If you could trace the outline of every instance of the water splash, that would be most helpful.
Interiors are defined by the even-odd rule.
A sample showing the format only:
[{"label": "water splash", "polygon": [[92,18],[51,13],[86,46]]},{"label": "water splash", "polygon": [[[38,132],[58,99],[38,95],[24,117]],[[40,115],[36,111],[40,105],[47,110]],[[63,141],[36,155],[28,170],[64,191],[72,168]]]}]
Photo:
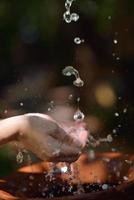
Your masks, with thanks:
[{"label": "water splash", "polygon": [[106,143],[106,142],[110,143],[113,142],[113,138],[111,134],[108,134],[106,137],[102,138],[97,138],[99,139],[94,138],[90,133],[88,140],[88,145],[91,145],[92,147],[96,147],[100,145],[102,143]]},{"label": "water splash", "polygon": [[84,85],[84,81],[80,78],[78,70],[77,71],[74,67],[70,66],[66,66],[62,71],[63,75],[65,76],[69,76],[74,75],[76,79],[75,80],[73,83],[76,87],[82,87]]},{"label": "water splash", "polygon": [[[75,76],[75,80],[73,81],[73,85],[75,85],[77,87],[83,87],[84,83],[84,82],[80,77],[78,70],[77,71],[74,67],[70,66],[66,66],[62,71],[63,75],[65,76],[69,76],[73,75]],[[85,117],[84,113],[82,112],[81,111],[79,108],[80,97],[77,98],[77,103],[78,109],[74,114],[73,119],[78,122],[83,121]]]},{"label": "water splash", "polygon": [[78,21],[79,17],[80,16],[76,13],[71,13],[70,11],[72,4],[74,0],[66,0],[65,5],[66,10],[63,15],[63,19],[64,19],[66,23],[71,23],[73,20],[74,22]]},{"label": "water splash", "polygon": [[112,138],[111,134],[108,134],[106,138],[101,138],[100,137],[99,142],[109,142],[109,143],[113,141],[113,136]]},{"label": "water splash", "polygon": [[23,161],[23,157],[24,159],[23,154],[19,148],[18,153],[16,156],[16,159],[17,163],[21,164]]},{"label": "water splash", "polygon": [[66,166],[61,167],[61,172],[63,173],[67,173],[68,169],[69,168],[65,165]]}]

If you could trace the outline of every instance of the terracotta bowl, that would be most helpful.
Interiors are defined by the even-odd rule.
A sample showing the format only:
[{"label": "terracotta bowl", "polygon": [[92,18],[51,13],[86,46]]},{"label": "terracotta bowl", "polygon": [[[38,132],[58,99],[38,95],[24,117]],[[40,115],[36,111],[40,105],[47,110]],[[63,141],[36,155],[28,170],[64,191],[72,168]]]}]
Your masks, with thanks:
[{"label": "terracotta bowl", "polygon": [[[126,199],[134,199],[134,193],[133,195],[134,187],[133,181],[134,179],[134,170],[133,166],[134,156],[130,155],[126,156],[120,153],[102,153],[97,155],[92,159],[86,154],[81,155],[78,161],[72,164],[69,168],[75,170],[71,173],[62,173],[61,168],[64,169],[65,165],[64,163],[58,163],[52,167],[52,163],[44,162],[23,167],[13,174],[7,177],[0,181],[0,199],[11,200],[16,200],[14,199],[23,200],[34,199],[38,200],[45,199],[61,199],[63,200],[70,199],[74,200],[79,199],[112,199]],[[50,173],[50,169],[54,169],[52,173]]]}]

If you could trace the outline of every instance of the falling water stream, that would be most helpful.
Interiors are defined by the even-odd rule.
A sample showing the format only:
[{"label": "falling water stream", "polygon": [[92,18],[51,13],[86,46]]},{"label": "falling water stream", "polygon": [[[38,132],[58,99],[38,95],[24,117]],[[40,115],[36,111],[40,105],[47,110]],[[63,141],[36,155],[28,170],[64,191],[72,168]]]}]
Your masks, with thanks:
[{"label": "falling water stream", "polygon": [[[69,66],[65,66],[62,71],[62,74],[67,77],[74,76],[73,86],[77,88],[80,88],[84,86],[84,82],[78,70],[77,71],[77,67]],[[62,163],[62,167],[60,169],[60,173],[63,174],[68,173],[70,176],[70,188],[69,186],[68,191],[72,191],[72,186],[71,181],[73,178],[77,178],[78,181],[79,179],[79,166],[76,164],[73,165],[73,166],[67,163]],[[63,18],[66,23],[77,22],[79,19],[79,15],[76,13],[72,13],[71,11],[71,7],[75,0],[66,0],[65,3],[65,11],[63,15]],[[108,142],[112,142],[113,140],[112,136],[113,135],[109,134],[104,138],[95,138],[90,134],[87,142],[89,146],[96,147],[100,145],[100,143]],[[79,97],[77,99],[77,108],[73,116],[74,121],[79,123],[83,121],[85,117],[85,114],[81,111],[80,106],[80,94]],[[50,181],[54,179],[54,175],[57,171],[56,172],[57,168],[56,164],[52,163],[50,163],[50,169],[48,173],[44,175],[46,176],[44,177],[49,177]],[[23,154],[20,148],[18,148],[18,153],[16,157],[17,162],[20,164],[23,162]],[[77,188],[78,189],[74,192],[78,194],[84,192],[85,192],[82,185],[80,181],[79,182]],[[77,45],[81,45],[81,43],[84,43],[84,39],[81,39],[79,36],[74,38],[74,43]],[[54,101],[51,101],[49,106],[48,111],[51,111],[54,107]],[[108,189],[108,185],[103,183],[102,188],[104,190]],[[94,157],[94,150],[91,150],[90,153],[91,153],[90,157]],[[28,156],[29,162],[29,164],[31,164],[31,160],[30,155],[26,152]],[[44,192],[46,188],[44,188],[42,192],[42,196],[44,196],[47,194]],[[115,39],[113,40],[114,44],[116,44],[119,42]],[[116,111],[115,116],[117,117],[120,115]],[[127,108],[126,108],[122,111],[125,113],[127,112]],[[53,193],[52,192],[49,196],[49,197],[53,197]],[[72,95],[70,93],[69,99],[72,99]],[[58,154],[60,152],[54,152]]]}]

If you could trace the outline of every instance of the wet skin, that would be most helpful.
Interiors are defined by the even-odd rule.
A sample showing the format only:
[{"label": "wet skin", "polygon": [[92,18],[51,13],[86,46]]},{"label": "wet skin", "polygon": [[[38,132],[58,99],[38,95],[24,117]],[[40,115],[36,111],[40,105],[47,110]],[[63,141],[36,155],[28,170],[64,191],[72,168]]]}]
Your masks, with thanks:
[{"label": "wet skin", "polygon": [[87,141],[88,133],[83,122],[79,122],[71,124],[71,129],[69,125],[65,125],[67,126],[62,125],[62,126],[53,119],[47,115],[35,113],[26,114],[13,117],[5,119],[0,121],[0,145],[7,143],[11,141],[17,141],[21,143],[24,147],[34,153],[38,157],[43,160],[47,161],[62,162],[72,162],[77,160],[85,146]]}]

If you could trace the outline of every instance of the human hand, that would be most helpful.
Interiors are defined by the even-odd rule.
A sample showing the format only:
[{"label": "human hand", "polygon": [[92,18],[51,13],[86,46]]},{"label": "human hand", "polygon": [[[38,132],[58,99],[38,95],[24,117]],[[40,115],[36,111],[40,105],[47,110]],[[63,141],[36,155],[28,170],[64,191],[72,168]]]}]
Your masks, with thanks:
[{"label": "human hand", "polygon": [[73,124],[73,126],[62,125],[62,126],[55,121],[50,117],[47,115],[34,113],[32,114],[27,114],[23,115],[23,122],[21,126],[19,135],[18,139],[24,146],[24,147],[28,149],[37,155],[40,159],[48,161],[61,162],[72,162],[78,159],[79,156],[82,150],[85,146],[87,141],[88,133],[83,122],[78,122]]}]

